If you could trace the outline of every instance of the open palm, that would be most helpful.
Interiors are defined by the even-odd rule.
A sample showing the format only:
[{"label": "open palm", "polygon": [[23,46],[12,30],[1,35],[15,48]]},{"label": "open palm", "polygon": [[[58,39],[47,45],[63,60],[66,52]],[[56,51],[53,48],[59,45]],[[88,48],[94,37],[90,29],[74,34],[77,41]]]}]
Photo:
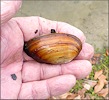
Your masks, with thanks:
[{"label": "open palm", "polygon": [[[8,22],[4,21],[1,27],[1,98],[4,99],[18,99],[16,98],[23,99],[43,99],[48,98],[48,97],[62,94],[68,91],[75,85],[76,79],[80,79],[86,77],[91,71],[92,66],[88,60],[92,57],[93,53],[93,47],[85,42],[85,37],[82,32],[78,29],[66,23],[54,21],[51,21],[40,17],[34,16],[36,17],[24,17],[14,18],[8,21]],[[82,41],[83,45],[82,50],[76,59],[69,63],[60,65],[55,65],[41,64],[35,61],[24,53],[23,50],[24,41],[27,41],[36,36],[42,35],[43,34],[50,33],[51,29],[55,29],[57,33],[58,32],[63,32],[75,35]],[[14,79],[13,77],[14,74]]]}]

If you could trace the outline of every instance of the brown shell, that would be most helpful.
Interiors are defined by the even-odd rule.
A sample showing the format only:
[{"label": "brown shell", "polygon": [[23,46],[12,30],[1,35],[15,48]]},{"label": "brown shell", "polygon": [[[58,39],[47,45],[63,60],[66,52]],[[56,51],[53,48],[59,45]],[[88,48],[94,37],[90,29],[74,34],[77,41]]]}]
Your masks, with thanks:
[{"label": "brown shell", "polygon": [[36,37],[32,39],[25,43],[24,47],[24,51],[31,57],[35,60],[39,62],[53,64],[60,64],[67,63],[71,61],[78,55],[82,48],[82,44],[81,42],[76,36],[68,34],[62,33],[63,34],[56,33],[52,33],[50,34],[38,37]]}]

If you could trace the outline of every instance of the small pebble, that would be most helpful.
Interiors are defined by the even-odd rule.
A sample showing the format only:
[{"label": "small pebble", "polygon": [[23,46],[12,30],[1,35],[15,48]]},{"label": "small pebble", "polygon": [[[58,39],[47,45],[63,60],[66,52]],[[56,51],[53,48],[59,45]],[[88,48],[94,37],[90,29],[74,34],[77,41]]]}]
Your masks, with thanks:
[{"label": "small pebble", "polygon": [[56,33],[55,29],[51,29],[51,33]]},{"label": "small pebble", "polygon": [[16,78],[18,77],[14,74],[11,74],[11,78],[14,80],[18,79]]},{"label": "small pebble", "polygon": [[37,29],[35,32],[35,35],[38,31]]}]

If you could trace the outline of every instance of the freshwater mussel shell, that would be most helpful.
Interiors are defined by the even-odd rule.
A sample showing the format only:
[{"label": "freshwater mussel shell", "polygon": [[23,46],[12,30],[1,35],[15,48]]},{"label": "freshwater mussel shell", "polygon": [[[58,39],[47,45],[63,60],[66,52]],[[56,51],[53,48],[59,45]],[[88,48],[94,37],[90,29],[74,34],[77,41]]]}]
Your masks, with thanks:
[{"label": "freshwater mussel shell", "polygon": [[49,34],[37,37],[34,38],[26,42],[25,42],[24,46],[24,50],[27,54],[27,55],[31,57],[35,60],[42,63],[53,64],[60,64],[67,63],[71,61],[76,57],[77,57],[80,52],[82,48],[82,44],[80,40],[75,36],[70,34],[60,33],[56,33],[52,34]]}]

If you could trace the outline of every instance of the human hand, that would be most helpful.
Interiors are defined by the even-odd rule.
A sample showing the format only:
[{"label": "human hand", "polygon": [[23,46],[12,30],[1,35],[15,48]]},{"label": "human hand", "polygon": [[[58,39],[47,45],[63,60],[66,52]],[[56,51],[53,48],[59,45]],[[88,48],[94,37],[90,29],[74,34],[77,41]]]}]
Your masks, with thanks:
[{"label": "human hand", "polygon": [[[83,33],[78,29],[66,23],[54,21],[51,21],[40,17],[34,16],[36,17],[24,17],[14,18],[10,20],[9,19],[13,16],[18,9],[21,2],[15,1],[5,1],[6,5],[5,4],[3,5],[1,11],[2,9],[1,18],[2,18],[1,23],[2,23],[1,30],[1,82],[1,98],[4,99],[45,99],[51,97],[49,96],[54,96],[62,94],[68,91],[75,85],[76,81],[76,79],[81,79],[87,76],[91,71],[92,67],[89,61],[87,60],[89,59],[93,56],[94,50],[92,46],[86,43],[85,42],[85,37]],[[82,50],[76,59],[69,63],[60,65],[54,65],[42,64],[35,61],[24,53],[23,50],[24,41],[27,41],[36,36],[38,36],[42,34],[50,33],[51,28],[56,30],[56,32],[63,32],[75,35],[76,36],[81,40],[83,45]],[[38,32],[37,33],[34,31],[38,30]],[[14,77],[12,80],[12,76]],[[11,7],[14,6],[15,8]],[[3,0],[2,3],[4,2]],[[16,7],[16,11],[15,10]]]}]

